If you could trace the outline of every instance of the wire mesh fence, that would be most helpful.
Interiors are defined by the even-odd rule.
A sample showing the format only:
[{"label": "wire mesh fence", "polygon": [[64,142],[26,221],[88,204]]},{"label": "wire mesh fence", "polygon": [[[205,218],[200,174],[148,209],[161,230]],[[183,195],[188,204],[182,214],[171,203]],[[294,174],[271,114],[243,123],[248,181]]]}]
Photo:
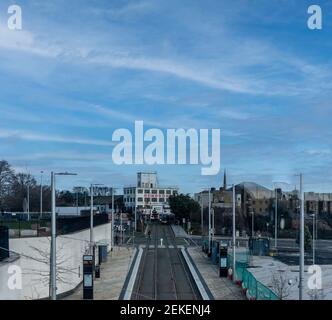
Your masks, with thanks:
[{"label": "wire mesh fence", "polygon": [[[241,285],[248,298],[254,300],[279,300],[278,296],[269,288],[257,280],[253,275],[248,268],[250,261],[250,251],[247,249],[243,249],[236,253],[235,271],[234,276],[237,283]],[[230,252],[228,255],[228,267],[232,268],[233,255]]]}]

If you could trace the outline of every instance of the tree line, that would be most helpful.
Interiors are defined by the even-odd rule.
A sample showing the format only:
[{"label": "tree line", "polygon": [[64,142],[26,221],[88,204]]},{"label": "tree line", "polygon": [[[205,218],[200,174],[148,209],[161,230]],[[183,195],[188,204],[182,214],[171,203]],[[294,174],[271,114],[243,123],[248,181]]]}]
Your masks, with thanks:
[{"label": "tree line", "polygon": [[[29,203],[29,212],[40,212],[41,184],[37,182],[35,178],[29,173],[16,172],[8,162],[4,160],[0,160],[0,212],[26,212],[28,207],[28,201]],[[62,206],[76,205],[76,196],[71,192],[66,190],[57,193],[57,205]],[[51,212],[51,187],[47,185],[42,186],[43,206],[43,212]],[[80,193],[79,198],[80,205],[84,202],[84,195]]]}]

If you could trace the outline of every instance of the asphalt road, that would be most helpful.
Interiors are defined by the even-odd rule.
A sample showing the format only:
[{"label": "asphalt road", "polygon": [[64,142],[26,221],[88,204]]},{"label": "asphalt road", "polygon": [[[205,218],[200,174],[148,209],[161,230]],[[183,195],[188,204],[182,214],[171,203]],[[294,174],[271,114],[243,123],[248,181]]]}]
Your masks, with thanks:
[{"label": "asphalt road", "polygon": [[[278,245],[278,255],[276,258],[285,263],[289,265],[299,265],[299,245],[297,244],[295,239],[278,239],[277,243]],[[332,240],[323,240],[319,239],[315,241],[315,264],[323,265],[332,264]],[[313,264],[313,250],[311,249],[305,253],[305,264],[309,265]],[[201,245],[202,241],[200,236],[193,236],[192,238],[196,244]],[[242,238],[237,240],[241,242],[241,246],[247,246],[247,239]],[[221,239],[230,241],[230,237],[224,237],[216,236],[215,239],[220,241]],[[274,240],[272,237],[270,244],[273,248],[274,244]]]},{"label": "asphalt road", "polygon": [[[181,253],[171,227],[167,225],[155,224],[151,224],[151,239],[147,238],[146,243],[147,247],[143,249],[143,254],[138,274],[134,288],[133,300],[197,300],[201,299],[200,295]],[[163,239],[163,245],[161,248],[161,239]]]}]

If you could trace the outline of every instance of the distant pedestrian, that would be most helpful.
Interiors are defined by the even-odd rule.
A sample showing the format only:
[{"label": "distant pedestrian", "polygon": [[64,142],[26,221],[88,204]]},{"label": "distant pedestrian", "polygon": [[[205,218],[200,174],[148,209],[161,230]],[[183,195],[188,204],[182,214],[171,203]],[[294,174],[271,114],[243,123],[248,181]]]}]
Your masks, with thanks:
[{"label": "distant pedestrian", "polygon": [[151,240],[151,231],[149,229],[148,234],[148,239]]}]

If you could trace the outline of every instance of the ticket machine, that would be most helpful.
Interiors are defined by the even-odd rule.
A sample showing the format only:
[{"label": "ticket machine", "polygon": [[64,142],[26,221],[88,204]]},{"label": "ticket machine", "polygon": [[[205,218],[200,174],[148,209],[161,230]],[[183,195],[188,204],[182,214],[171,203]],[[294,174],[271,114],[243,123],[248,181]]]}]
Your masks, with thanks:
[{"label": "ticket machine", "polygon": [[219,273],[220,277],[227,277],[228,275],[228,271],[227,264],[228,266],[227,260],[228,254],[228,250],[227,246],[220,244],[219,251]]},{"label": "ticket machine", "polygon": [[88,299],[92,300],[93,298],[93,269],[94,259],[93,255],[84,255],[83,258],[83,299]]}]

